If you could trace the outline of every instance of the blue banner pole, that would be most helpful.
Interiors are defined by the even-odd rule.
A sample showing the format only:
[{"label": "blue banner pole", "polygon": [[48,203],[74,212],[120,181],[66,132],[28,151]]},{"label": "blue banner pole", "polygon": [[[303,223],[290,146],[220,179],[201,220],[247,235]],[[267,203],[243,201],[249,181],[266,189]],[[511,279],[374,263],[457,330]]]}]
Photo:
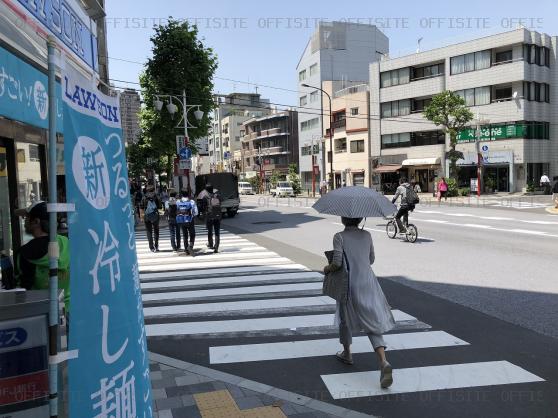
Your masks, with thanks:
[{"label": "blue banner pole", "polygon": [[[48,94],[49,102],[48,159],[48,200],[50,204],[57,204],[57,166],[56,120],[57,116],[56,101],[56,81],[55,77],[56,63],[55,51],[56,47],[56,40],[50,35],[47,40],[48,54]],[[58,329],[59,315],[58,292],[58,268],[59,250],[57,240],[57,211],[49,211],[49,245],[48,249],[49,263],[49,289],[50,299],[49,322],[49,354],[51,359],[55,359],[58,352]],[[58,416],[58,364],[54,361],[49,361],[50,418]]]}]

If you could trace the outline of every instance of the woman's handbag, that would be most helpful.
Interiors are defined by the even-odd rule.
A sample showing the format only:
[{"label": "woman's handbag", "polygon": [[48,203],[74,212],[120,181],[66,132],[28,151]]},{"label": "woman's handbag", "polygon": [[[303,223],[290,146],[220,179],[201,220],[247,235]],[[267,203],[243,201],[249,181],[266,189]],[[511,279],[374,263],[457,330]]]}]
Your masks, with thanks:
[{"label": "woman's handbag", "polygon": [[[339,302],[343,303],[347,302],[349,289],[349,267],[347,258],[345,253],[343,250],[343,259],[341,268],[324,276],[322,293],[334,299]],[[329,264],[332,263],[334,250],[324,252]]]}]

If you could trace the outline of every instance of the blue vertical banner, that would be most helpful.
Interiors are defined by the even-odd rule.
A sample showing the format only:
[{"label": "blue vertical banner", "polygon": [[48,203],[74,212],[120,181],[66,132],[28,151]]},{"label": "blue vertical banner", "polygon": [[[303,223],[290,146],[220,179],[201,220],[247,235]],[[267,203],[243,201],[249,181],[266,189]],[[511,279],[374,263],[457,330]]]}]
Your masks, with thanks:
[{"label": "blue vertical banner", "polygon": [[90,80],[70,70],[63,75],[62,84],[64,107],[64,154],[68,203],[75,203],[75,212],[69,215],[70,269],[70,296],[71,300],[69,350],[76,350],[77,358],[69,362],[70,417],[119,418],[152,417],[148,356],[135,243],[134,227],[124,147],[120,121],[119,98],[105,96],[94,87]]}]

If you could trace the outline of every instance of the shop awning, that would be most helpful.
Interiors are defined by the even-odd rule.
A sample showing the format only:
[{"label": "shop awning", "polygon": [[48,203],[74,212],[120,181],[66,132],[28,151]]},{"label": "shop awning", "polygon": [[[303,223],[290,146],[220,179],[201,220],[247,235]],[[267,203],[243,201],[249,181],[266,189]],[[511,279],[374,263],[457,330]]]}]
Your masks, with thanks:
[{"label": "shop awning", "polygon": [[376,173],[389,173],[396,172],[402,168],[402,165],[398,165],[390,164],[388,165],[380,165],[374,169],[375,174]]},{"label": "shop awning", "polygon": [[430,158],[406,159],[402,163],[403,166],[414,166],[433,165],[439,165],[442,158],[438,157],[432,157]]}]

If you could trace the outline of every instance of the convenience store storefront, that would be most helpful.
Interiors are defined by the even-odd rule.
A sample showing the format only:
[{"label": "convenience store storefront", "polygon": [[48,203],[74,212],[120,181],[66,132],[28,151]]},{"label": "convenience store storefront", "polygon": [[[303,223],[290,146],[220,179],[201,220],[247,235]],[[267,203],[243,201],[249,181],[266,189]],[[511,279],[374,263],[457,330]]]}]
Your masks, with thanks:
[{"label": "convenience store storefront", "polygon": [[[0,42],[0,220],[0,257],[10,257],[14,249],[31,239],[24,233],[23,219],[13,215],[14,208],[24,208],[38,200],[46,200],[47,192],[47,157],[46,153],[48,118],[48,86],[47,75],[38,67],[23,57],[15,50]],[[58,127],[62,127],[61,107],[59,107],[57,123]],[[57,95],[59,104],[61,91],[58,83]]]}]

